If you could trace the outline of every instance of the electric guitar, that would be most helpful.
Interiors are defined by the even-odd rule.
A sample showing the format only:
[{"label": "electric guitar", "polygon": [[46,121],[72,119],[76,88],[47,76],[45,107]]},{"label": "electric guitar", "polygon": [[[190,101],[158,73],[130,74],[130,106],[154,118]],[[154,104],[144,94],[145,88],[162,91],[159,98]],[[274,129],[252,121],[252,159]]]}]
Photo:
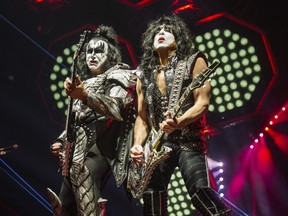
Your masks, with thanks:
[{"label": "electric guitar", "polygon": [[[62,176],[67,176],[69,175],[70,163],[71,165],[73,151],[75,144],[75,113],[73,110],[73,103],[74,101],[72,97],[69,98],[68,107],[68,111],[66,119],[66,123],[65,127],[66,133],[66,137],[62,151],[61,170]],[[77,59],[83,48],[85,42],[90,31],[85,30],[80,36],[80,40],[78,44],[77,45],[77,49],[74,54],[73,57],[73,62],[71,75],[71,79],[72,83],[76,83],[75,82],[77,71]]]},{"label": "electric guitar", "polygon": [[[134,198],[141,198],[145,189],[149,182],[154,169],[159,162],[164,160],[169,157],[169,153],[172,149],[166,146],[161,146],[161,143],[165,134],[161,129],[157,131],[152,129],[149,134],[147,139],[143,147],[144,156],[141,165],[136,165],[132,160],[129,166],[127,182],[127,188],[131,193]],[[221,63],[218,61],[213,62],[213,63],[194,78],[191,83],[184,92],[176,104],[171,113],[171,118],[175,118],[185,102],[195,89],[201,87],[204,83],[211,75],[219,65]]]}]

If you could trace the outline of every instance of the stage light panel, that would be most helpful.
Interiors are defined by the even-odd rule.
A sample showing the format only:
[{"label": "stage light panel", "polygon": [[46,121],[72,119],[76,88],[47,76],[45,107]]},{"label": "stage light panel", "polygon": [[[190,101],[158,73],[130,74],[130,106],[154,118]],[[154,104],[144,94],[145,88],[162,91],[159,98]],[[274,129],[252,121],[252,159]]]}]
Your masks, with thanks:
[{"label": "stage light panel", "polygon": [[230,121],[237,118],[251,114],[256,111],[267,91],[269,91],[269,87],[272,82],[275,75],[274,67],[267,41],[263,32],[255,27],[251,26],[240,20],[235,18],[228,14],[222,13],[200,20],[197,24],[194,31],[195,37],[195,49],[207,54],[210,64],[215,60],[219,60],[222,64],[216,69],[216,75],[212,77],[211,82],[212,92],[211,103],[209,110],[208,116],[212,123],[221,123],[224,121]]}]

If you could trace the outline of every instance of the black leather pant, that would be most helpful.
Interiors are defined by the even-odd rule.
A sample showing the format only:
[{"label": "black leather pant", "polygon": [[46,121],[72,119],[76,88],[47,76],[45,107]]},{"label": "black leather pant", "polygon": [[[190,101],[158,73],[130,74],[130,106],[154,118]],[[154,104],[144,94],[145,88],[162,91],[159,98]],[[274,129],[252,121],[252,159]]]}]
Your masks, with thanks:
[{"label": "black leather pant", "polygon": [[[167,189],[172,174],[177,166],[178,166],[181,173],[193,205],[202,215],[230,215],[226,212],[229,211],[224,205],[214,190],[210,186],[207,163],[206,157],[204,153],[193,150],[186,149],[184,150],[177,145],[173,145],[169,143],[164,144],[174,149],[170,152],[170,156],[165,160],[160,162],[155,169],[152,175],[152,177],[143,195],[144,205],[144,216],[157,215],[165,216],[168,215],[167,208],[167,194],[164,193]],[[153,191],[157,199],[159,193],[164,195],[160,199],[160,204],[157,204],[154,196],[152,205],[151,202],[151,198],[149,202],[149,196],[151,197]],[[161,213],[157,212],[158,205],[160,205]],[[153,207],[153,211],[151,211],[151,206]]]}]

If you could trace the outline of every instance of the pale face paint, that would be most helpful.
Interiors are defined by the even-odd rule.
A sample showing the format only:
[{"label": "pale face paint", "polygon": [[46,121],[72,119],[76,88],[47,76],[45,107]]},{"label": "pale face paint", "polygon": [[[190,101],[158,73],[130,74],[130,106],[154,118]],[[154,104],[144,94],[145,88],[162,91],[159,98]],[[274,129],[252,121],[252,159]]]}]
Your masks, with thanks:
[{"label": "pale face paint", "polygon": [[160,26],[159,30],[154,37],[154,40],[153,45],[155,50],[157,50],[160,48],[170,48],[175,49],[176,47],[175,37],[174,36],[172,32],[172,29],[168,26],[162,25],[164,26]]},{"label": "pale face paint", "polygon": [[99,75],[100,74],[104,72],[103,69],[103,67],[108,57],[108,45],[105,41],[97,39],[93,39],[89,41],[89,42],[86,49],[86,61],[87,65],[93,76]]}]

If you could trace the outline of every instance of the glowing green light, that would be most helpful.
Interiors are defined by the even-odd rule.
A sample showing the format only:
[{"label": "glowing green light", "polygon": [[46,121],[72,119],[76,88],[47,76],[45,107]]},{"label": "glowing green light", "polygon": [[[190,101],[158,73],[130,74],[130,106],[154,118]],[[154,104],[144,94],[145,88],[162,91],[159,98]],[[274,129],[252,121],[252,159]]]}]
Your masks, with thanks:
[{"label": "glowing green light", "polygon": [[63,76],[67,76],[68,74],[68,70],[65,68],[64,67],[61,71],[61,73]]},{"label": "glowing green light", "polygon": [[252,81],[253,79],[253,82],[257,84],[258,83],[260,82],[260,76],[253,76]]},{"label": "glowing green light", "polygon": [[218,29],[214,29],[212,32],[213,36],[216,37],[220,36],[220,30]]},{"label": "glowing green light", "polygon": [[240,96],[240,92],[238,91],[234,91],[232,94],[235,99],[238,99]]},{"label": "glowing green light", "polygon": [[226,48],[222,46],[218,49],[219,54],[223,55],[224,53],[225,55],[226,49]]},{"label": "glowing green light", "polygon": [[58,81],[58,86],[59,88],[63,88],[64,86],[64,82],[62,81]]},{"label": "glowing green light", "polygon": [[223,100],[221,97],[217,97],[216,96],[215,101],[217,104],[222,104]]},{"label": "glowing green light", "polygon": [[54,98],[55,100],[59,100],[61,97],[61,95],[60,94],[56,92],[55,94],[54,92]]},{"label": "glowing green light", "polygon": [[178,187],[178,185],[179,185],[177,181],[173,181],[172,183],[173,187]]},{"label": "glowing green light", "polygon": [[233,52],[230,54],[230,59],[232,60],[236,60],[237,58],[237,53]]},{"label": "glowing green light", "polygon": [[204,37],[206,40],[210,40],[211,38],[212,37],[210,32],[206,32],[204,35]]},{"label": "glowing green light", "polygon": [[58,65],[54,65],[53,68],[54,73],[55,72],[59,72],[60,70],[60,66]]},{"label": "glowing green light", "polygon": [[177,203],[177,199],[175,197],[171,197],[170,201],[173,203]]},{"label": "glowing green light", "polygon": [[229,110],[233,110],[235,106],[234,105],[233,103],[229,102],[227,105],[227,109]]},{"label": "glowing green light", "polygon": [[258,64],[256,64],[253,68],[255,72],[260,72],[261,70],[261,66]]},{"label": "glowing green light", "polygon": [[241,62],[243,66],[248,66],[249,64],[249,60],[246,58],[242,59],[242,62]]},{"label": "glowing green light", "polygon": [[247,67],[247,69],[246,67],[244,71],[246,75],[251,75],[252,73],[252,68],[251,67]]},{"label": "glowing green light", "polygon": [[233,50],[234,50],[236,46],[234,42],[229,42],[228,45],[228,49]]},{"label": "glowing green light", "polygon": [[226,111],[225,106],[221,105],[218,107],[218,112],[222,113]]},{"label": "glowing green light", "polygon": [[251,93],[250,92],[246,92],[244,95],[244,97],[246,100],[250,100],[251,98]]},{"label": "glowing green light", "polygon": [[181,194],[182,193],[181,189],[177,188],[175,188],[175,193],[177,194]]},{"label": "glowing green light", "polygon": [[216,58],[217,54],[218,53],[214,50],[211,50],[210,53],[209,53],[212,58]]},{"label": "glowing green light", "polygon": [[251,60],[251,62],[256,63],[258,62],[258,56],[256,55],[252,55]]},{"label": "glowing green light", "polygon": [[254,92],[256,88],[256,85],[252,84],[251,83],[248,87],[248,88],[250,92]]},{"label": "glowing green light", "polygon": [[247,81],[246,80],[242,80],[240,81],[240,85],[242,88],[246,88],[248,85]]},{"label": "glowing green light", "polygon": [[57,75],[55,73],[51,73],[50,76],[50,80],[55,81],[57,79]]},{"label": "glowing green light", "polygon": [[63,54],[67,56],[71,55],[70,54],[70,49],[66,48],[63,50]]},{"label": "glowing green light", "polygon": [[215,45],[221,46],[223,43],[223,39],[221,38],[216,38],[215,43],[217,44]]},{"label": "glowing green light", "polygon": [[178,200],[182,202],[183,200],[184,202],[184,196],[180,194],[178,197]]},{"label": "glowing green light", "polygon": [[206,50],[206,46],[204,44],[200,44],[198,47],[199,51],[205,52],[204,51]]},{"label": "glowing green light", "polygon": [[210,41],[206,44],[209,49],[212,49],[214,46],[214,42],[212,41]]},{"label": "glowing green light", "polygon": [[241,38],[240,43],[245,46],[246,45],[248,44],[248,39],[246,38]]},{"label": "glowing green light", "polygon": [[243,49],[242,49],[238,52],[240,57],[243,57],[247,55],[247,51]]},{"label": "glowing green light", "polygon": [[63,97],[67,97],[67,95],[64,89],[61,91],[61,94]]},{"label": "glowing green light", "polygon": [[221,91],[225,93],[228,92],[229,89],[227,85],[223,85],[222,87],[221,85]]},{"label": "glowing green light", "polygon": [[241,65],[238,61],[235,61],[233,64],[233,68],[235,69],[239,69]]},{"label": "glowing green light", "polygon": [[67,63],[70,64],[74,63],[73,62],[73,59],[70,55],[67,59]]},{"label": "glowing green light", "polygon": [[235,104],[237,108],[238,107],[242,107],[243,105],[243,101],[241,100],[237,100]]},{"label": "glowing green light", "polygon": [[76,46],[75,44],[71,46],[71,49],[73,53],[77,50],[77,44]]},{"label": "glowing green light", "polygon": [[215,110],[215,106],[212,104],[209,105],[209,110],[213,112]]},{"label": "glowing green light", "polygon": [[229,29],[225,29],[224,32],[224,36],[226,37],[230,37],[232,33],[231,32]]},{"label": "glowing green light", "polygon": [[230,84],[230,88],[233,90],[237,89],[237,85],[238,86],[236,82],[231,82]]},{"label": "glowing green light", "polygon": [[57,103],[57,107],[60,109],[63,109],[64,107],[64,103],[62,101],[58,101]]},{"label": "glowing green light", "polygon": [[180,205],[179,204],[175,204],[174,207],[175,210],[179,210],[180,209]]},{"label": "glowing green light", "polygon": [[235,75],[236,75],[237,78],[242,78],[243,76],[243,72],[239,70],[238,70]]},{"label": "glowing green light", "polygon": [[230,72],[232,68],[231,69],[231,65],[228,64],[224,66],[224,70],[228,72]]},{"label": "glowing green light", "polygon": [[248,50],[247,48],[248,53],[253,54],[255,53],[255,47],[253,46],[249,46]]},{"label": "glowing green light", "polygon": [[50,86],[50,90],[53,92],[55,92],[57,90],[57,86],[55,84],[51,84]]},{"label": "glowing green light", "polygon": [[[174,191],[173,190],[169,190],[168,193],[169,196],[174,196]],[[170,184],[169,183],[169,185],[170,185]]]},{"label": "glowing green light", "polygon": [[240,38],[239,34],[234,33],[232,36],[232,38],[234,41],[238,41]]},{"label": "glowing green light", "polygon": [[223,63],[227,63],[229,60],[228,56],[225,55],[221,57],[221,62]]},{"label": "glowing green light", "polygon": [[213,95],[215,95],[216,96],[220,94],[220,90],[218,88],[214,88],[212,89]]},{"label": "glowing green light", "polygon": [[225,94],[224,96],[224,100],[228,102],[229,101],[231,100],[231,95],[229,94]]},{"label": "glowing green light", "polygon": [[224,76],[220,76],[218,79],[218,81],[220,84],[224,84],[226,80]]},{"label": "glowing green light", "polygon": [[61,62],[62,64],[63,60],[62,56],[58,56],[56,59],[56,62],[60,64]]}]

